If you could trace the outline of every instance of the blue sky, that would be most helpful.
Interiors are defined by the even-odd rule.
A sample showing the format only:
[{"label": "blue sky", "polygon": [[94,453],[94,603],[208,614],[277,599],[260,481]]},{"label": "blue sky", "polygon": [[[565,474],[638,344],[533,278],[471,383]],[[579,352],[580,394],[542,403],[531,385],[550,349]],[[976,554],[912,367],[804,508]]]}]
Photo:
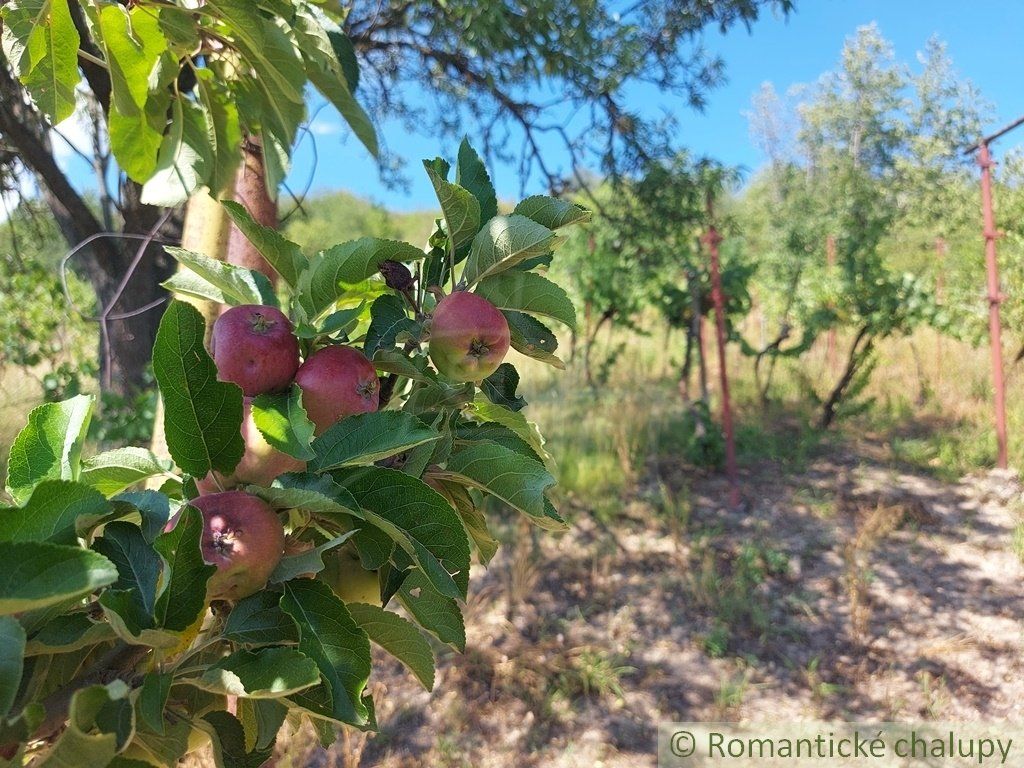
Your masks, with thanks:
[{"label": "blue sky", "polygon": [[[937,34],[948,44],[948,52],[958,70],[973,81],[996,107],[986,122],[995,128],[1024,112],[1024,99],[1019,80],[1024,64],[1020,35],[1024,27],[1024,0],[797,0],[797,11],[786,19],[766,15],[754,25],[749,35],[741,26],[722,36],[716,29],[705,33],[704,44],[725,59],[728,83],[710,93],[707,109],[701,114],[663,97],[644,107],[665,107],[679,117],[681,142],[696,152],[753,170],[763,161],[749,139],[745,110],[763,81],[772,81],[780,93],[795,84],[811,82],[836,64],[843,42],[858,26],[876,21],[883,35],[894,44],[898,59],[911,63],[930,35]],[[392,151],[402,157],[410,190],[392,190],[382,184],[372,160],[338,123],[338,117],[325,108],[313,125],[320,159],[314,171],[308,146],[299,146],[289,184],[294,190],[303,188],[312,174],[312,190],[347,189],[399,210],[435,207],[433,192],[419,166],[419,159],[439,154],[452,158],[457,141],[410,133],[401,125],[385,123],[378,128]],[[511,199],[519,194],[520,184],[517,167],[492,168],[499,196]],[[550,158],[563,156],[556,140],[545,147]],[[997,151],[1024,140],[1024,132],[1003,141]],[[536,179],[526,188],[530,192],[544,191]]]}]

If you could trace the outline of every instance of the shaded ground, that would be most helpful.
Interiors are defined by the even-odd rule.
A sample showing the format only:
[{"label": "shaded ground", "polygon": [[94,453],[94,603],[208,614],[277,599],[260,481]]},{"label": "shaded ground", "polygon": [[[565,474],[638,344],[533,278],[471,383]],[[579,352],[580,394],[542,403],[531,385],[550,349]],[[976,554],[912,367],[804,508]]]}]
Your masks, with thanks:
[{"label": "shaded ground", "polygon": [[[694,478],[691,471],[655,465],[624,507],[614,523],[602,524],[584,510],[575,510],[573,531],[556,540],[518,532],[475,584],[468,611],[468,654],[442,653],[435,693],[427,694],[395,662],[383,662],[376,684],[387,689],[380,734],[366,743],[361,765],[396,767],[654,766],[655,723],[662,720],[908,719],[989,720],[1024,718],[1024,571],[1012,545],[1022,489],[1012,477],[993,475],[948,483],[892,465],[882,447],[865,442],[855,450],[832,448],[810,461],[804,472],[784,477],[767,465],[744,480],[749,508],[733,512],[722,508],[726,488],[719,477]],[[279,765],[346,765],[337,746],[331,753],[292,753]]]}]

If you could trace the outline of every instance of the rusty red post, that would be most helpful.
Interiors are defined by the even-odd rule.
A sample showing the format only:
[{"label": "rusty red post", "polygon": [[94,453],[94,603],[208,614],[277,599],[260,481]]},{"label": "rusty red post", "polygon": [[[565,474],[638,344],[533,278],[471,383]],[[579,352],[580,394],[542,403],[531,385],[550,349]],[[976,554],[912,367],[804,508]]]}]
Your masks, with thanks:
[{"label": "rusty red post", "polygon": [[[706,235],[702,238],[708,247],[710,258],[712,289],[712,298],[715,311],[715,318],[720,380],[722,395],[722,420],[726,443],[726,471],[730,486],[729,503],[733,509],[740,505],[740,495],[736,461],[734,433],[726,359],[726,331],[724,298],[721,282],[719,253],[718,246],[722,239],[714,225],[710,224]],[[709,215],[711,207],[709,202]]]},{"label": "rusty red post", "polygon": [[[826,358],[827,364],[830,371],[834,370],[836,366],[836,331],[834,326],[828,330]],[[828,235],[826,242],[826,246],[827,266],[831,278],[836,262],[836,241],[834,235]]]},{"label": "rusty red post", "polygon": [[991,168],[993,164],[987,140],[979,143],[977,162],[981,169],[981,185],[987,276],[987,288],[989,307],[989,325],[995,404],[995,417],[998,448],[997,467],[1005,469],[1008,465],[1008,452],[1005,397],[1001,336],[1000,305],[1002,298],[999,283],[996,250],[996,241],[998,234],[995,223],[992,198]]}]

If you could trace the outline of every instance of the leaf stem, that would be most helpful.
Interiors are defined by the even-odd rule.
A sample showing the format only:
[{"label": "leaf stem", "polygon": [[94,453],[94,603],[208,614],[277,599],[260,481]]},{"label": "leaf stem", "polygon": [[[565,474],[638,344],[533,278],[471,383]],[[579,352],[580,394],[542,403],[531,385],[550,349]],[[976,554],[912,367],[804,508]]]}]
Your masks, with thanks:
[{"label": "leaf stem", "polygon": [[77,53],[79,57],[104,69],[109,71],[109,67],[106,61],[80,48]]}]

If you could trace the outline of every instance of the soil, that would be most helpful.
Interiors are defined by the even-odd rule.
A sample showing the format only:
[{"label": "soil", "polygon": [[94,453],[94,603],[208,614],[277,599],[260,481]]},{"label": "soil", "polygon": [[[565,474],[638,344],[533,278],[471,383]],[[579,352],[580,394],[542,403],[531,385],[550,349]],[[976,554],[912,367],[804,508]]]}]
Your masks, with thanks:
[{"label": "soil", "polygon": [[[1013,547],[1022,489],[1013,473],[993,473],[950,484],[890,463],[883,445],[865,444],[828,449],[793,475],[769,465],[743,477],[745,508],[727,510],[724,479],[673,466],[650,466],[651,481],[634,489],[615,521],[602,523],[583,509],[572,510],[573,529],[559,538],[530,535],[518,527],[487,570],[475,575],[467,612],[467,653],[441,652],[434,693],[426,693],[395,661],[379,658],[377,689],[388,693],[379,715],[381,732],[367,741],[360,765],[391,768],[446,767],[640,768],[654,765],[658,721],[915,720],[1024,720],[1024,569]],[[676,498],[679,515],[665,513],[665,495]],[[332,756],[320,752],[309,763],[327,765]]]}]

